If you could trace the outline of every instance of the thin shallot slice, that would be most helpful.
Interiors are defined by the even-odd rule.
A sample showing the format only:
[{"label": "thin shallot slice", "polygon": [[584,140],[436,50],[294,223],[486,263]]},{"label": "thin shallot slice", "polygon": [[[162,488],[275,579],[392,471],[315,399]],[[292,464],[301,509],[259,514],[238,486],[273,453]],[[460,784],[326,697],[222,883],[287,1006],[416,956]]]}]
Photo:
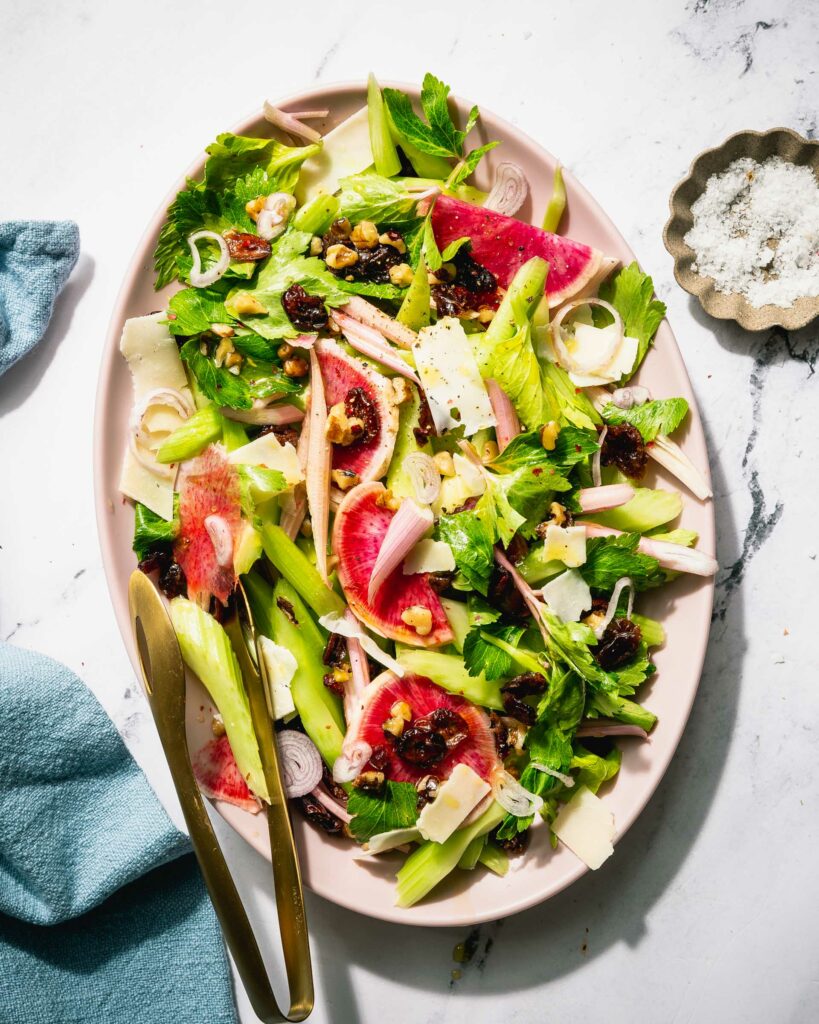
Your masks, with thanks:
[{"label": "thin shallot slice", "polygon": [[[187,240],[193,261],[193,265],[189,275],[190,284],[194,287],[201,288],[210,286],[221,278],[230,265],[230,256],[226,240],[219,233],[209,230],[201,230],[188,236]],[[196,243],[202,239],[208,239],[215,242],[220,249],[220,256],[218,261],[206,271],[202,271],[201,255]]]},{"label": "thin shallot slice", "polygon": [[308,454],[306,469],[306,483],[307,501],[310,512],[316,555],[316,566],[323,580],[328,583],[327,546],[329,519],[329,503],[330,475],[332,452],[326,436],[327,411],[323,381],[317,352],[314,347],[310,352],[311,373],[310,378],[311,396],[310,400]]},{"label": "thin shallot slice", "polygon": [[374,328],[387,338],[403,348],[411,349],[418,339],[417,333],[386,314],[360,296],[353,296],[340,310],[361,323]]},{"label": "thin shallot slice", "polygon": [[635,736],[647,741],[650,737],[645,730],[638,726],[601,718],[599,719],[589,719],[582,721],[578,727],[575,736],[580,737]]},{"label": "thin shallot slice", "polygon": [[380,362],[397,373],[407,378],[420,387],[420,380],[415,372],[391,347],[378,330],[334,309],[332,319],[341,329],[350,345],[359,352]]},{"label": "thin shallot slice", "polygon": [[310,795],[319,803],[332,814],[343,822],[348,823],[353,819],[345,807],[320,786],[314,789]]},{"label": "thin shallot slice", "polygon": [[601,463],[603,445],[607,435],[608,427],[604,426],[597,440],[598,446],[592,458],[591,469],[592,480],[595,488],[601,487],[602,480]]},{"label": "thin shallot slice", "polygon": [[679,446],[665,435],[659,435],[647,447],[647,454],[688,487],[698,499],[703,500],[712,497],[712,491],[699,471],[688,458]]},{"label": "thin shallot slice", "polygon": [[402,563],[409,552],[432,526],[434,521],[433,513],[428,506],[422,506],[410,498],[405,498],[392,519],[383,540],[374,564],[368,588],[368,602],[372,604],[380,588],[392,572]]},{"label": "thin shallot slice", "polygon": [[602,638],[616,614],[622,591],[628,588],[629,594],[626,614],[626,618],[630,619],[633,611],[634,595],[634,584],[630,577],[622,577],[616,582],[611,595],[604,618],[600,624],[593,629],[598,640]]},{"label": "thin shallot slice", "polygon": [[502,452],[509,443],[521,433],[521,425],[515,409],[507,394],[494,379],[490,378],[485,381],[491,406],[496,420],[496,433],[498,448]]},{"label": "thin shallot slice", "polygon": [[285,230],[289,219],[296,205],[296,198],[289,193],[277,192],[266,197],[263,208],[259,213],[256,221],[257,231],[260,237],[269,241],[281,235]]},{"label": "thin shallot slice", "polygon": [[511,815],[522,818],[531,816],[538,812],[543,806],[543,798],[525,789],[517,779],[505,770],[499,770],[494,775],[492,789],[495,800]]},{"label": "thin shallot slice", "polygon": [[441,487],[441,478],[437,468],[431,456],[419,451],[410,453],[404,460],[403,466],[408,476],[417,500],[423,504],[430,505],[438,498]]},{"label": "thin shallot slice", "polygon": [[322,136],[318,131],[302,123],[301,119],[313,117],[326,117],[330,111],[308,111],[295,114],[283,111],[266,100],[263,109],[265,119],[279,129],[291,135],[311,143],[321,142]]},{"label": "thin shallot slice", "polygon": [[559,771],[541,763],[534,761],[530,761],[529,766],[534,769],[557,779],[568,788],[572,788],[575,784],[575,780],[572,776]]},{"label": "thin shallot slice", "polygon": [[619,507],[629,502],[634,497],[634,490],[629,484],[613,484],[580,489],[576,495],[582,513],[589,513],[598,512]]},{"label": "thin shallot slice", "polygon": [[493,185],[483,205],[485,208],[510,217],[516,214],[525,201],[529,192],[529,186],[528,181],[522,169],[518,165],[505,161],[499,164],[496,170]]},{"label": "thin shallot slice", "polygon": [[323,773],[322,762],[319,751],[307,735],[293,729],[285,729],[276,733],[276,738],[285,791],[288,798],[297,798],[312,792],[321,782]]},{"label": "thin shallot slice", "polygon": [[[712,557],[700,551],[678,544],[641,537],[637,550],[658,560],[659,564],[666,569],[706,577],[715,575],[719,567],[717,561]],[[585,523],[587,537],[604,536],[621,536],[622,531],[592,523]]]},{"label": "thin shallot slice", "polygon": [[204,520],[204,525],[213,546],[218,565],[224,568],[232,566],[233,562],[233,537],[230,525],[223,517],[216,515],[207,515]]}]

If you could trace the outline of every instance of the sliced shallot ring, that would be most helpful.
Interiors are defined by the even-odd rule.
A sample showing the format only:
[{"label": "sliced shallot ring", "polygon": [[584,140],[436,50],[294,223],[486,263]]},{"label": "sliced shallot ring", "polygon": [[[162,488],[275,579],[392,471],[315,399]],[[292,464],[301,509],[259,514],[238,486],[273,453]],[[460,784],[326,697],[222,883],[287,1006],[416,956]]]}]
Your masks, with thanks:
[{"label": "sliced shallot ring", "polygon": [[[266,100],[263,109],[265,119],[279,129],[289,134],[313,143],[321,142],[322,135],[314,129],[304,124],[293,114],[288,113],[276,107]],[[301,116],[319,116],[319,112],[312,112],[301,113]]]},{"label": "sliced shallot ring", "polygon": [[310,422],[306,471],[306,489],[316,553],[316,566],[323,580],[328,583],[327,545],[329,522],[329,497],[332,450],[326,436],[327,414],[324,386],[317,352],[315,348],[309,351],[311,365],[310,382],[311,393],[309,417]]},{"label": "sliced shallot ring", "polygon": [[592,458],[591,469],[592,480],[594,488],[598,488],[602,485],[601,462],[603,444],[607,435],[608,427],[604,426],[598,438],[598,447]]},{"label": "sliced shallot ring", "polygon": [[568,788],[572,788],[575,784],[575,780],[572,776],[535,761],[530,761],[528,766],[534,769],[557,779],[561,782]]},{"label": "sliced shallot ring", "polygon": [[384,537],[373,567],[368,589],[368,602],[372,604],[381,587],[388,577],[404,560],[409,553],[433,525],[434,519],[433,514],[428,506],[422,506],[411,498],[405,498],[391,520]]},{"label": "sliced shallot ring", "polygon": [[287,797],[296,798],[309,794],[320,784],[323,774],[322,760],[318,750],[307,735],[294,729],[285,729],[276,733],[276,738],[283,781]]},{"label": "sliced shallot ring", "polygon": [[[557,312],[551,323],[551,328],[554,347],[564,369],[579,373],[587,373],[598,367],[607,365],[617,350],[624,337],[624,327],[622,318],[614,306],[607,301],[594,297],[575,299],[563,305]],[[567,315],[583,305],[592,306],[599,306],[607,310],[613,317],[617,330],[616,334],[603,351],[600,358],[593,367],[584,366],[576,361],[566,347],[562,324]]]},{"label": "sliced shallot ring", "polygon": [[633,611],[634,595],[634,585],[630,577],[621,577],[614,586],[603,621],[594,628],[594,633],[598,640],[602,638],[606,630],[616,615],[617,609],[622,591],[628,588],[629,593],[626,618],[630,619]]},{"label": "sliced shallot ring", "polygon": [[285,230],[289,219],[296,205],[295,197],[288,193],[278,192],[267,196],[262,210],[258,213],[256,221],[257,232],[261,238],[270,241],[282,234]]},{"label": "sliced shallot ring", "polygon": [[491,210],[503,215],[512,217],[516,214],[525,201],[529,192],[529,186],[528,181],[522,169],[517,165],[508,161],[503,161],[497,166],[492,187],[483,205],[485,209]]},{"label": "sliced shallot ring", "polygon": [[360,296],[353,296],[344,306],[340,307],[341,311],[356,320],[373,328],[387,338],[403,348],[411,349],[418,339],[418,335],[412,330],[386,314]]},{"label": "sliced shallot ring", "polygon": [[492,784],[492,789],[495,800],[510,814],[516,817],[522,818],[531,816],[537,813],[543,806],[543,798],[525,789],[518,780],[508,772],[501,769],[495,773]]},{"label": "sliced shallot ring", "polygon": [[[230,265],[230,256],[226,240],[216,232],[208,230],[201,230],[188,236],[187,241],[193,261],[193,265],[189,275],[189,279],[191,286],[199,288],[210,286],[221,278]],[[216,264],[207,271],[202,272],[201,255],[196,244],[200,239],[209,239],[216,242],[220,249],[220,257]]]},{"label": "sliced shallot ring", "polygon": [[644,404],[651,399],[651,394],[648,388],[641,385],[629,385],[624,387],[615,389],[610,396],[611,403],[622,410],[627,410]]},{"label": "sliced shallot ring", "polygon": [[441,478],[437,468],[431,456],[423,452],[411,452],[404,460],[403,466],[409,478],[417,501],[426,505],[430,505],[439,497],[441,486]]},{"label": "sliced shallot ring", "polygon": [[350,345],[361,353],[380,362],[400,375],[407,378],[420,387],[420,380],[415,372],[391,347],[378,330],[335,309],[332,314],[333,321],[340,327]]},{"label": "sliced shallot ring", "polygon": [[284,425],[299,422],[305,418],[304,411],[293,405],[280,405],[278,406],[265,406],[248,410],[241,410],[224,407],[220,410],[226,418],[251,425]]},{"label": "sliced shallot ring", "polygon": [[499,451],[503,451],[510,442],[521,433],[521,425],[514,406],[506,393],[494,378],[488,378],[485,383],[490,402],[496,421],[496,434]]},{"label": "sliced shallot ring", "polygon": [[593,487],[581,489],[575,494],[582,513],[586,514],[616,508],[628,503],[634,497],[634,489],[628,484],[613,484],[609,485],[597,485]]},{"label": "sliced shallot ring", "polygon": [[581,722],[577,729],[575,736],[580,737],[635,736],[645,740],[649,740],[649,734],[639,726],[601,718],[599,719],[588,719]]}]

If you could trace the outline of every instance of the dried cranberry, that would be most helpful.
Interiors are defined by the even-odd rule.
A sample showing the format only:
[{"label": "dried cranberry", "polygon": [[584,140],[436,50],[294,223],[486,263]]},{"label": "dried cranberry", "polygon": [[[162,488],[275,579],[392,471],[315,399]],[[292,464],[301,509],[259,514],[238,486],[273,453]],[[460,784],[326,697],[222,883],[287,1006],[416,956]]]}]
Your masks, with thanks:
[{"label": "dried cranberry", "polygon": [[430,573],[426,579],[431,589],[438,595],[445,596],[453,592],[452,584],[456,574],[454,571],[440,571]]},{"label": "dried cranberry", "polygon": [[269,434],[274,434],[279,442],[283,445],[289,443],[295,447],[299,439],[299,434],[292,426],[286,425],[273,425],[269,424],[262,427],[257,436],[263,436]]},{"label": "dried cranberry", "polygon": [[307,820],[313,825],[321,829],[327,834],[339,834],[343,828],[343,823],[312,796],[308,795],[299,798],[298,803]]},{"label": "dried cranberry", "polygon": [[431,436],[436,436],[436,431],[430,408],[425,396],[422,391],[420,394],[420,403],[418,413],[418,426],[412,429],[415,439],[419,446],[425,445]]},{"label": "dried cranberry", "polygon": [[520,534],[516,534],[506,549],[506,554],[510,561],[516,565],[522,561],[528,553],[528,545],[526,541]]},{"label": "dried cranberry", "polygon": [[337,681],[333,672],[330,672],[323,675],[323,682],[326,688],[339,697],[343,697],[344,693],[344,687],[341,682]]},{"label": "dried cranberry", "polygon": [[440,781],[436,775],[426,775],[416,782],[417,800],[417,808],[419,811],[427,804],[433,802],[437,794],[440,785]]},{"label": "dried cranberry", "polygon": [[469,736],[469,726],[461,715],[447,708],[439,708],[413,722],[413,727],[439,734],[444,740],[448,749],[454,749]]},{"label": "dried cranberry", "polygon": [[154,548],[142,559],[138,563],[138,569],[142,572],[147,575],[157,571],[161,573],[166,571],[172,560],[172,555],[170,549],[164,546]]},{"label": "dried cranberry", "polygon": [[501,689],[504,709],[509,716],[529,726],[534,725],[537,717],[536,709],[524,701],[525,697],[542,693],[546,687],[546,681],[545,677],[536,673],[526,673],[509,680]]},{"label": "dried cranberry", "polygon": [[474,294],[464,287],[456,284],[439,284],[432,287],[431,292],[439,318],[449,316],[461,317],[472,312],[477,308]]},{"label": "dried cranberry", "polygon": [[268,241],[255,234],[239,232],[234,230],[229,230],[223,234],[231,259],[238,262],[260,261],[270,255],[271,247]]},{"label": "dried cranberry", "polygon": [[642,638],[641,628],[631,620],[626,618],[615,618],[608,626],[596,647],[591,648],[599,664],[607,671],[616,670],[629,662],[636,654]]},{"label": "dried cranberry", "polygon": [[159,590],[169,599],[186,594],[187,586],[185,574],[181,566],[173,560],[160,575],[158,581]]},{"label": "dried cranberry", "polygon": [[505,616],[514,620],[523,620],[528,618],[529,614],[527,607],[509,572],[495,565],[490,578],[487,595],[487,601]]},{"label": "dried cranberry", "polygon": [[490,731],[492,734],[498,756],[501,761],[505,760],[511,748],[509,740],[509,730],[502,717],[493,711],[489,713],[490,725]]},{"label": "dried cranberry", "polygon": [[605,466],[615,466],[628,477],[638,480],[644,476],[648,461],[648,453],[639,430],[630,424],[616,424],[608,427],[601,451],[601,463]]},{"label": "dried cranberry", "polygon": [[348,392],[345,401],[345,412],[347,417],[360,419],[364,425],[362,430],[352,444],[365,444],[377,436],[380,428],[380,418],[374,402],[362,387],[354,387]]},{"label": "dried cranberry", "polygon": [[347,659],[347,651],[346,640],[341,634],[335,633],[331,633],[326,644],[322,657],[323,665],[338,667]]},{"label": "dried cranberry", "polygon": [[443,736],[440,733],[414,727],[405,730],[395,741],[395,747],[399,756],[410,763],[422,768],[429,768],[438,763],[447,755],[449,749]]},{"label": "dried cranberry", "polygon": [[386,744],[378,744],[373,749],[367,767],[375,771],[380,771],[386,774],[390,759],[389,751]]},{"label": "dried cranberry", "polygon": [[493,833],[491,839],[494,842],[509,854],[519,854],[525,851],[529,844],[530,839],[529,830],[517,833],[513,837],[502,839],[498,838],[497,832]]},{"label": "dried cranberry", "polygon": [[316,332],[327,326],[328,320],[328,314],[322,298],[308,294],[301,285],[293,284],[284,293],[281,300],[284,309],[293,326],[302,331],[309,332]]},{"label": "dried cranberry", "polygon": [[348,798],[346,793],[342,786],[338,785],[334,780],[330,768],[324,763],[322,770],[322,783],[334,799],[343,804],[346,804]]},{"label": "dried cranberry", "polygon": [[390,277],[389,272],[390,268],[403,262],[404,258],[395,246],[379,244],[370,249],[358,249],[358,261],[350,267],[343,268],[342,273],[353,276],[355,280],[369,281],[375,283],[390,283]]},{"label": "dried cranberry", "polygon": [[474,260],[468,251],[462,247],[452,260],[456,268],[455,284],[459,285],[473,293],[494,293],[497,289],[497,279],[489,270]]}]

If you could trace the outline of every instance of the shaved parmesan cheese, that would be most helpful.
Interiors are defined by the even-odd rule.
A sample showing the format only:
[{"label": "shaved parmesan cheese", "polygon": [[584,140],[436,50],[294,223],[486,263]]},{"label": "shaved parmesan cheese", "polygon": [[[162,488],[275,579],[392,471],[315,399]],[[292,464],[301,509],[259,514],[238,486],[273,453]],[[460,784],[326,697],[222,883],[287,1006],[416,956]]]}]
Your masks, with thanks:
[{"label": "shaved parmesan cheese", "polygon": [[490,791],[490,786],[471,768],[464,764],[458,764],[449,777],[439,788],[435,799],[424,807],[417,820],[417,827],[423,838],[440,843],[445,842],[463,822],[468,815]]},{"label": "shaved parmesan cheese", "polygon": [[305,479],[296,450],[290,442],[282,444],[274,433],[268,433],[230,452],[227,459],[232,463],[256,466],[282,472],[289,488]]},{"label": "shaved parmesan cheese", "polygon": [[[597,366],[584,373],[570,372],[569,375],[573,383],[578,387],[586,387],[614,383],[632,371],[638,354],[639,344],[637,340],[626,336],[622,340],[609,361],[604,366]],[[599,329],[580,326],[578,330],[596,331]],[[611,330],[615,325],[610,325],[606,330]]]},{"label": "shaved parmesan cheese", "polygon": [[547,525],[543,556],[543,561],[558,560],[570,567],[574,568],[586,563],[586,530],[584,526],[562,527],[555,525]]},{"label": "shaved parmesan cheese", "polygon": [[445,542],[429,539],[421,539],[406,557],[403,564],[403,575],[409,575],[420,573],[443,572],[454,571],[456,567],[455,558],[449,545]]},{"label": "shaved parmesan cheese", "polygon": [[453,453],[453,463],[456,471],[454,477],[444,477],[441,481],[441,488],[438,496],[432,504],[433,510],[437,516],[444,512],[451,512],[462,505],[471,497],[478,497],[486,491],[486,480],[477,467],[468,459],[459,453]]},{"label": "shaved parmesan cheese", "polygon": [[[128,364],[132,377],[135,405],[152,392],[165,387],[180,392],[193,408],[193,401],[177,345],[164,322],[165,313],[157,313],[127,320],[124,325],[120,345],[120,349]],[[143,504],[156,514],[169,521],[173,518],[174,474],[158,464],[155,471],[141,462],[129,447],[126,452],[119,484],[120,491],[128,497]],[[184,417],[168,406],[162,406],[160,410],[149,409],[150,421],[149,429],[158,436],[176,429],[184,422]],[[150,453],[146,453],[146,461],[150,463]]]},{"label": "shaved parmesan cheese", "polygon": [[436,429],[439,433],[464,425],[467,437],[483,428],[495,426],[495,419],[487,392],[472,347],[460,321],[453,317],[445,317],[433,325],[422,329],[413,348],[416,365],[425,392]]},{"label": "shaved parmesan cheese", "polygon": [[570,850],[592,870],[599,868],[613,853],[613,841],[615,834],[615,826],[614,815],[607,809],[601,800],[586,787],[580,787],[571,801],[562,806],[552,826],[552,831]]},{"label": "shaved parmesan cheese", "polygon": [[332,194],[338,190],[341,179],[365,170],[374,162],[369,133],[368,110],[365,106],[322,137],[322,151],[305,161],[302,166],[295,194],[300,206],[321,193]]},{"label": "shaved parmesan cheese", "polygon": [[266,637],[259,635],[259,650],[265,666],[274,719],[285,719],[295,714],[296,710],[291,691],[292,680],[298,667],[296,659],[288,649],[273,642]]},{"label": "shaved parmesan cheese", "polygon": [[576,569],[569,569],[543,587],[541,592],[544,599],[552,612],[564,622],[575,622],[579,620],[583,612],[591,608],[592,600],[590,589],[583,577]]},{"label": "shaved parmesan cheese", "polygon": [[375,855],[390,851],[411,842],[418,842],[422,838],[419,829],[414,827],[396,829],[374,835],[366,843],[366,852],[371,855]]}]

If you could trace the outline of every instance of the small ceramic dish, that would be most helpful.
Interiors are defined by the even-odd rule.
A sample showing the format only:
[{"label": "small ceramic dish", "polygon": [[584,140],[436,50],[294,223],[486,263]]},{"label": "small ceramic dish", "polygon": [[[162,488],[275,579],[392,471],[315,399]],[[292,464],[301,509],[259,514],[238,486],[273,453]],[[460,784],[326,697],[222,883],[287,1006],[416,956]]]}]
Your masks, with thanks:
[{"label": "small ceramic dish", "polygon": [[674,259],[674,274],[677,281],[686,291],[697,297],[706,312],[719,319],[733,319],[747,330],[758,331],[777,325],[793,330],[803,327],[819,315],[819,297],[802,297],[788,307],[770,305],[755,307],[742,295],[717,291],[712,278],[700,275],[693,268],[695,253],[683,240],[693,224],[692,205],[702,194],[710,177],[723,171],[735,160],[748,156],[760,163],[775,155],[793,164],[809,166],[819,177],[819,142],[809,141],[788,128],[777,128],[765,132],[745,131],[732,135],[719,147],[703,151],[693,160],[688,174],[672,191],[669,202],[671,215],[664,229],[665,246]]}]

